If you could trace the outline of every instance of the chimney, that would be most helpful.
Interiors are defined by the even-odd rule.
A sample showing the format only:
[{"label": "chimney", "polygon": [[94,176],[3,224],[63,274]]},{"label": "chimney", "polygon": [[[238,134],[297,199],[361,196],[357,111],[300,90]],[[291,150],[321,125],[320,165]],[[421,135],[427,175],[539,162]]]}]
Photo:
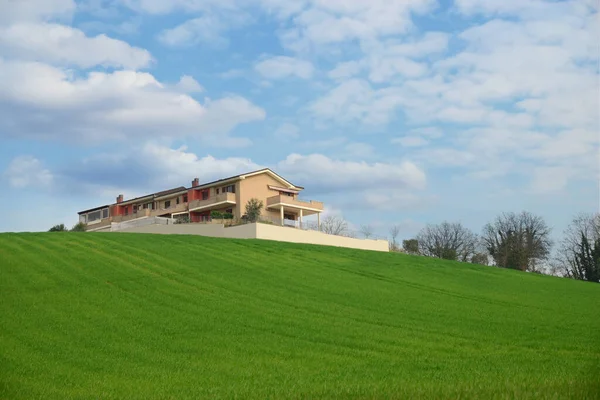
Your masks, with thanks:
[{"label": "chimney", "polygon": [[116,203],[122,203],[123,201],[123,194],[120,194],[116,199]]},{"label": "chimney", "polygon": [[199,186],[199,178],[195,178],[192,182],[192,187],[196,187]]}]

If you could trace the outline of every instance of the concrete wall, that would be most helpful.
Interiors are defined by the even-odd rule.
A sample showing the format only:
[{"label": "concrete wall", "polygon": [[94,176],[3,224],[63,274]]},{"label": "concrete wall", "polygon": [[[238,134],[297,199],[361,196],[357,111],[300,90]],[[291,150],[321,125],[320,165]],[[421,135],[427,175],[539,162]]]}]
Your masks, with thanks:
[{"label": "concrete wall", "polygon": [[260,223],[256,224],[257,230],[257,238],[262,239],[281,241],[288,242],[314,244],[353,248],[367,250],[382,251],[389,252],[389,245],[387,240],[376,240],[351,238],[327,234],[318,231],[304,230]]},{"label": "concrete wall", "polygon": [[333,246],[378,251],[388,251],[388,241],[350,238],[326,234],[321,232],[313,231],[308,231],[292,228],[259,223],[240,225],[226,228],[221,224],[188,224],[150,225],[133,227],[120,230],[120,232],[166,234],[181,234],[228,238],[251,239],[260,239],[298,243],[302,243]]}]

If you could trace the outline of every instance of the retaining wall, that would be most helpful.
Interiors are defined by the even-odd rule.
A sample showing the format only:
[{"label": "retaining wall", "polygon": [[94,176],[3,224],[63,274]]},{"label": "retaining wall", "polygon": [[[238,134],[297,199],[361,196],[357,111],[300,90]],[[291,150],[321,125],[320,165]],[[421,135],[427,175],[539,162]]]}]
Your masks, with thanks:
[{"label": "retaining wall", "polygon": [[358,239],[326,234],[322,232],[299,229],[259,223],[240,225],[226,228],[223,224],[178,224],[160,225],[156,224],[132,227],[118,230],[122,232],[164,234],[181,234],[228,238],[251,239],[261,239],[287,242],[323,245],[387,252],[389,248],[387,240]]}]

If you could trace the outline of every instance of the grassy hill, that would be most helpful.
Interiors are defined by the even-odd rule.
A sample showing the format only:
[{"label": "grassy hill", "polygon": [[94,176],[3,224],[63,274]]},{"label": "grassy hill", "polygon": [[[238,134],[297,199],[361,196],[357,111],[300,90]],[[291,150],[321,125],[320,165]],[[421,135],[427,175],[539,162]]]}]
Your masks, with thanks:
[{"label": "grassy hill", "polygon": [[598,398],[600,390],[600,285],[499,269],[403,255],[274,242],[116,233],[0,234],[0,399],[96,399],[301,398],[472,398],[483,399]]}]

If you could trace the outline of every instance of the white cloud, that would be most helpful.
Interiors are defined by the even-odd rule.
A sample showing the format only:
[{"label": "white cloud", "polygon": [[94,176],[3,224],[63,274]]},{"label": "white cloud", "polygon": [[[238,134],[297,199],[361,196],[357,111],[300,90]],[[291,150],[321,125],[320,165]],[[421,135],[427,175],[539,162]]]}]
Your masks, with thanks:
[{"label": "white cloud", "polygon": [[176,88],[186,93],[203,92],[204,88],[192,77],[188,75],[183,75],[180,79],[176,86]]},{"label": "white cloud", "polygon": [[133,47],[123,41],[110,38],[104,35],[99,35],[95,37],[88,37],[80,30],[62,25],[47,23],[22,23],[0,28],[0,52],[7,56],[23,60],[42,61],[60,65],[88,68],[98,65],[109,67],[136,69],[148,66],[152,61],[152,57],[148,51],[140,48]]},{"label": "white cloud", "polygon": [[3,174],[11,186],[17,188],[23,188],[31,186],[46,187],[53,183],[53,175],[49,170],[44,168],[41,162],[35,157],[29,155],[17,156],[12,160]]},{"label": "white cloud", "polygon": [[[203,103],[179,91],[174,91],[158,81],[150,74],[131,71],[117,71],[112,73],[92,72],[83,77],[73,77],[63,70],[38,63],[0,62],[0,130],[3,134],[25,138],[61,139],[73,142],[104,143],[108,140],[134,140],[154,138],[194,137],[201,139],[224,135],[240,124],[264,119],[265,112],[242,97],[233,95],[214,100],[206,98]],[[222,143],[228,143],[227,139],[223,138]]]},{"label": "white cloud", "polygon": [[255,64],[255,70],[260,73],[264,78],[277,80],[294,76],[303,79],[309,79],[312,77],[314,70],[313,66],[310,62],[286,56],[276,56],[262,60]]},{"label": "white cloud", "polygon": [[42,21],[52,19],[70,19],[76,8],[75,0],[17,0],[0,0],[0,24],[9,23],[13,23],[16,21]]},{"label": "white cloud", "polygon": [[388,123],[398,106],[402,104],[403,99],[395,89],[373,89],[366,80],[358,79],[351,79],[343,82],[309,105],[309,110],[319,119],[343,123],[359,123],[367,125],[384,125]]},{"label": "white cloud", "polygon": [[426,174],[414,164],[408,161],[397,164],[360,162],[335,160],[321,154],[302,155],[298,154],[290,154],[287,158],[276,165],[276,169],[285,176],[289,176],[292,181],[299,181],[310,182],[312,188],[322,192],[331,192],[343,190],[351,190],[371,188],[386,186],[401,187],[412,189],[423,189],[426,184]]},{"label": "white cloud", "polygon": [[300,137],[300,130],[298,126],[293,124],[288,123],[284,123],[278,127],[275,132],[274,135],[276,138],[284,140],[296,139]]},{"label": "white cloud", "polygon": [[295,51],[304,51],[326,45],[331,45],[353,40],[367,41],[381,37],[406,33],[412,26],[411,13],[421,14],[431,9],[437,3],[432,0],[415,0],[397,1],[373,0],[368,2],[359,0],[337,1],[314,0],[307,3],[307,7],[296,12],[293,19],[294,24],[280,35],[283,45]]},{"label": "white cloud", "polygon": [[352,77],[360,73],[363,68],[362,62],[357,61],[349,61],[340,63],[332,70],[327,74],[331,79],[338,80],[344,80]]},{"label": "white cloud", "polygon": [[158,36],[159,41],[168,46],[192,46],[200,43],[215,47],[224,47],[228,45],[228,40],[223,35],[229,28],[229,24],[216,15],[209,14],[197,18],[191,19],[171,29],[163,30]]}]

